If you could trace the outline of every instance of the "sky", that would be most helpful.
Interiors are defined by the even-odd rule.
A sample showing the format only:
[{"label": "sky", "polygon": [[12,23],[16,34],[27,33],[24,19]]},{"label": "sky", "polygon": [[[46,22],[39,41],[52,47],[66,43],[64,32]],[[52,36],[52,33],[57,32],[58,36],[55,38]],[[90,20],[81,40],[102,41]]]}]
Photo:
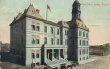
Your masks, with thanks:
[{"label": "sky", "polygon": [[[71,16],[72,9],[72,5],[74,1],[75,0],[0,0],[0,41],[2,41],[4,43],[10,43],[10,27],[9,25],[17,14],[20,12],[23,12],[25,8],[26,9],[30,4],[30,3],[34,5],[35,8],[40,10],[41,17],[42,16],[45,20],[46,14],[46,5],[48,4],[50,6],[51,10],[52,11],[48,13],[48,20],[50,20],[54,22],[58,22],[60,20],[67,21],[71,20],[72,14]],[[85,24],[89,27],[90,31],[89,37],[89,41],[90,45],[99,45],[104,44],[108,42],[110,42],[110,3],[109,5],[110,1],[110,0],[79,0],[79,1],[81,4],[81,18]]]}]

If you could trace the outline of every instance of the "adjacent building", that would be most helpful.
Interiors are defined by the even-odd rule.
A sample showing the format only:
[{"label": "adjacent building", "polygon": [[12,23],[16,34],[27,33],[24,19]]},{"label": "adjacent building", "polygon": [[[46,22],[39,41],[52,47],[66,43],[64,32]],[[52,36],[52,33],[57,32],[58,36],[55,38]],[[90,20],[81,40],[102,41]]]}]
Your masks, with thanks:
[{"label": "adjacent building", "polygon": [[43,19],[43,18],[40,14],[40,13],[39,9],[35,9],[33,5],[31,3],[30,6],[26,9],[25,9],[23,13],[19,13],[14,19],[12,23],[11,22],[10,27],[11,41],[10,39],[11,47],[11,52],[13,55],[17,55],[18,58],[19,56],[19,61],[21,61],[20,63],[29,67],[36,67],[43,64],[47,65],[54,68],[57,67],[61,67],[61,65],[67,65],[71,62],[68,61],[75,61],[78,63],[80,63],[80,61],[84,61],[88,59],[89,58],[89,54],[88,39],[89,30],[80,18],[81,11],[80,9],[80,5],[79,1],[75,0],[75,1],[73,4],[72,16],[72,20],[67,22],[61,21],[57,22],[59,23],[54,23],[54,22]]},{"label": "adjacent building", "polygon": [[93,55],[98,55],[102,56],[107,54],[104,49],[104,45],[92,45],[88,48],[90,49],[90,54]]},{"label": "adjacent building", "polygon": [[89,28],[87,28],[87,27],[81,19],[81,10],[80,5],[81,5],[78,0],[74,0],[76,1],[73,3],[72,9],[73,7],[72,12],[72,20],[70,21],[68,21],[69,28],[68,35],[68,54],[67,52],[68,56],[68,60],[77,62],[79,65],[81,63],[82,64],[85,60],[86,62],[89,57],[89,42],[88,44],[89,40],[89,36],[88,38],[89,32]]}]

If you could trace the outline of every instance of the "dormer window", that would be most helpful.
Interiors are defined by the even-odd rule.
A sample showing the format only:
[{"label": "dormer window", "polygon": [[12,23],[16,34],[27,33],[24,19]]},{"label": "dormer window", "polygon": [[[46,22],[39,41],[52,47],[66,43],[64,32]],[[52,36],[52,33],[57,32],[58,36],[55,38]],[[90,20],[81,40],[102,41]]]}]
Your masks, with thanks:
[{"label": "dormer window", "polygon": [[35,14],[35,12],[36,11],[32,10],[32,13]]}]

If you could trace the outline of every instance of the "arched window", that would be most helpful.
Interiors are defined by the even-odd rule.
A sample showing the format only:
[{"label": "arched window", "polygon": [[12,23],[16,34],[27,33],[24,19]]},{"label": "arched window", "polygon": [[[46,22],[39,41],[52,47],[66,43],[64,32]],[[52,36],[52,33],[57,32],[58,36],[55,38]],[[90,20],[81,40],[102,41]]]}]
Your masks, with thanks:
[{"label": "arched window", "polygon": [[36,58],[39,58],[39,53],[37,53],[36,56]]},{"label": "arched window", "polygon": [[85,32],[83,32],[83,37],[85,37]]},{"label": "arched window", "polygon": [[40,29],[40,27],[38,26],[36,26],[36,31],[39,31]]},{"label": "arched window", "polygon": [[35,41],[32,37],[32,44],[35,44]]},{"label": "arched window", "polygon": [[36,39],[36,44],[39,44],[39,39]]},{"label": "arched window", "polygon": [[35,25],[31,25],[32,30],[35,30]]},{"label": "arched window", "polygon": [[35,58],[35,54],[33,52],[32,54],[32,58]]}]

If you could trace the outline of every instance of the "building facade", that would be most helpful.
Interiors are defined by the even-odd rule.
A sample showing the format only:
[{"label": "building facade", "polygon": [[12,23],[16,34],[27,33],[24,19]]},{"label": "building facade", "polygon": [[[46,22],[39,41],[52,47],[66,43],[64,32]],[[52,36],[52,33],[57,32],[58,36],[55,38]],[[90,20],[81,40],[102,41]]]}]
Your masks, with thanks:
[{"label": "building facade", "polygon": [[[10,39],[11,46],[11,50],[12,54],[17,55],[19,58],[20,63],[29,67],[36,67],[43,64],[48,65],[51,67],[59,67],[64,64],[69,64],[69,61],[78,61],[78,63],[81,61],[88,59],[89,56],[88,51],[89,53],[88,40],[88,29],[80,19],[80,14],[81,12],[79,6],[80,6],[78,1],[76,0],[75,1],[73,5],[72,20],[68,22],[60,21],[58,23],[54,23],[54,22],[43,19],[39,12],[39,9],[35,9],[32,4],[26,9],[25,9],[23,13],[19,13],[14,19],[12,23],[10,25],[11,41]],[[68,61],[67,59],[68,57]]]},{"label": "building facade", "polygon": [[39,10],[34,8],[33,5],[30,5],[24,12],[23,14],[19,13],[12,23],[10,24],[11,34],[11,51],[14,55],[18,55],[18,56],[22,62],[22,64],[23,64],[29,67],[34,67],[38,66],[42,64],[46,64],[52,66],[50,65],[57,64],[61,64],[67,62],[66,60],[65,60],[67,56],[66,51],[67,53],[67,41],[68,37],[67,36],[67,32],[69,27],[68,26],[65,22],[61,21],[58,22],[60,23],[55,23],[50,21],[44,20],[39,13]]}]

